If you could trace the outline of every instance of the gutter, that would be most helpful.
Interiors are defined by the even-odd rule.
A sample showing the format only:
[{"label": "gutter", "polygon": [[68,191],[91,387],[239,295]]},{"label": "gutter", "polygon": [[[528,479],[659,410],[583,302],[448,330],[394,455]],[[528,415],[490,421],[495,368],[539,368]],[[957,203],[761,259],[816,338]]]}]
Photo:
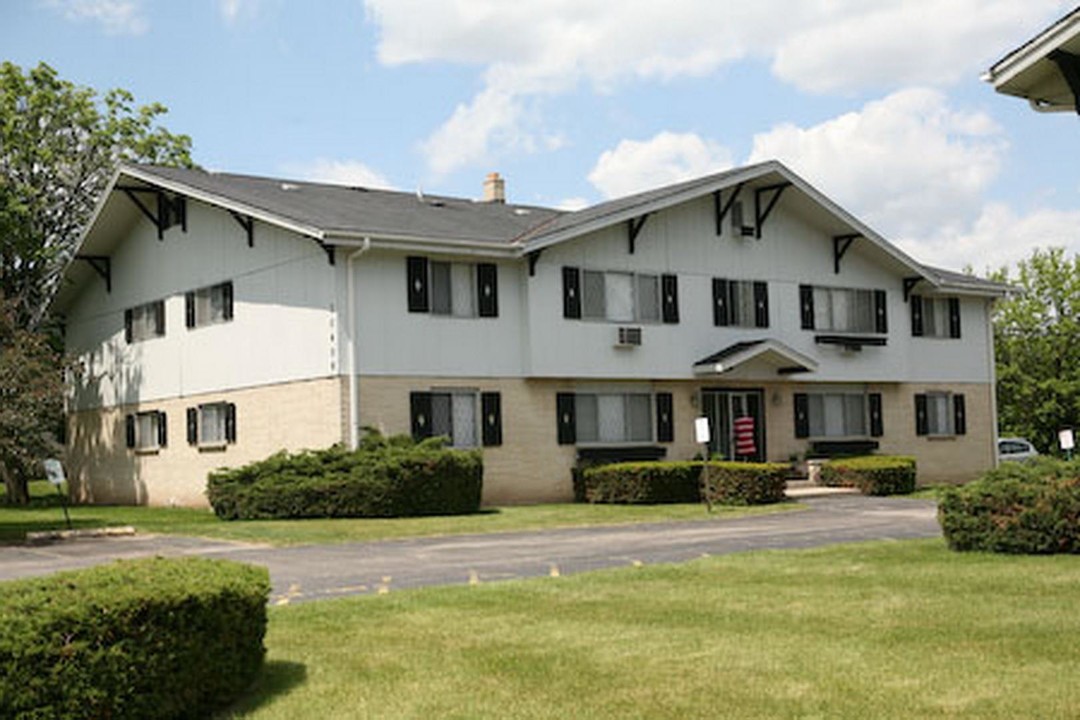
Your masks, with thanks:
[{"label": "gutter", "polygon": [[348,401],[349,411],[349,449],[357,449],[359,442],[359,403],[356,352],[357,318],[355,294],[355,283],[354,262],[371,249],[371,241],[369,237],[365,237],[360,245],[348,255],[346,264],[347,284],[347,305],[346,312],[348,332],[347,352],[348,356],[348,377],[349,393]]}]

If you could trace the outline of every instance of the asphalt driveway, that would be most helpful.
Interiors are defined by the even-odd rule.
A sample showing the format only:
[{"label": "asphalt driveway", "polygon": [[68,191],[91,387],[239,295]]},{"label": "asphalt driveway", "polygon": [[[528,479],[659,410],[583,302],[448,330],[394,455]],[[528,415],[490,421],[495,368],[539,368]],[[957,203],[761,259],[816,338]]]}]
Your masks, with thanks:
[{"label": "asphalt driveway", "polygon": [[699,557],[763,549],[790,549],[859,541],[938,537],[940,533],[934,501],[897,498],[874,498],[857,495],[834,495],[801,500],[806,511],[730,519],[427,538],[336,545],[278,548],[172,536],[143,536],[71,540],[43,546],[0,547],[0,580],[84,567],[120,558],[195,555],[220,557],[267,566],[271,573],[273,605],[423,586],[491,582],[505,579],[567,574],[617,566],[683,561]]}]

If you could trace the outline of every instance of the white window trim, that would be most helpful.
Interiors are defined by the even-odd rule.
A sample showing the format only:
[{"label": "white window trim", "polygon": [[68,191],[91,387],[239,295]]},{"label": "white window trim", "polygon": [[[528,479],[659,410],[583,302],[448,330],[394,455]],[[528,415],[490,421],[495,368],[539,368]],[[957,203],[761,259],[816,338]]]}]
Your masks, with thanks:
[{"label": "white window trim", "polygon": [[[580,320],[587,322],[622,325],[630,324],[659,325],[663,324],[663,272],[643,272],[627,270],[607,270],[591,268],[581,268],[581,276],[579,287],[581,310]],[[598,273],[604,277],[606,294],[606,279],[608,275],[629,275],[631,279],[631,286],[633,310],[633,319],[612,319],[608,313],[605,293],[605,317],[598,317],[587,314],[588,303],[585,277],[586,273]],[[655,319],[643,319],[639,299],[639,277],[648,277],[655,278],[657,285],[657,299]]]},{"label": "white window trim", "polygon": [[[611,447],[636,446],[644,443],[651,444],[657,443],[656,412],[656,393],[651,389],[645,390],[639,389],[584,389],[575,391],[575,426],[576,446],[585,447]],[[625,411],[625,398],[630,395],[643,395],[648,397],[649,405],[649,415],[650,437],[646,439],[634,439],[618,441],[608,441],[600,439],[585,441],[580,439],[580,431],[576,421],[580,416],[577,412],[578,400],[582,395],[601,396],[622,396],[624,400],[624,413]],[[599,437],[599,427],[596,433]]]},{"label": "white window trim", "polygon": [[[874,295],[876,288],[867,288],[820,285],[815,284],[811,286],[814,296],[814,331],[830,333],[878,334],[875,321],[875,304]],[[848,328],[836,327],[832,304],[832,294],[840,292],[851,293],[857,297],[858,292],[868,294],[870,303],[868,313],[869,319],[868,328]],[[818,290],[829,293],[830,304],[829,311],[830,325],[825,328],[818,323],[819,314],[821,310],[818,300]]]},{"label": "white window trim", "polygon": [[[162,448],[160,441],[160,425],[163,416],[161,411],[154,410],[134,413],[135,433],[135,443],[133,449],[137,454],[157,454]],[[150,436],[151,442],[144,444],[143,439],[142,426],[140,420],[145,417],[149,417],[153,418],[151,425]]]}]

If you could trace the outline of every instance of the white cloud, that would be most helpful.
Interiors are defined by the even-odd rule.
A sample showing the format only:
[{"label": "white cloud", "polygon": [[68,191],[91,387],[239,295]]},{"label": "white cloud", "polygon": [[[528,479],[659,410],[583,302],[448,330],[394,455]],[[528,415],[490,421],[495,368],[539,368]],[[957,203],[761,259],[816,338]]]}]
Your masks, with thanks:
[{"label": "white cloud", "polygon": [[361,162],[353,160],[339,160],[320,158],[311,162],[286,166],[285,172],[295,175],[304,180],[349,186],[355,186],[380,189],[394,189],[393,184],[382,175]]},{"label": "white cloud", "polygon": [[983,193],[998,174],[1006,145],[996,124],[986,114],[952,109],[939,91],[925,89],[911,89],[894,93],[859,110],[805,129],[787,123],[755,136],[749,163],[778,158],[820,190],[887,237],[926,236],[946,230],[958,231],[967,226],[981,210]]},{"label": "white cloud", "polygon": [[137,0],[46,0],[46,5],[63,14],[66,19],[73,21],[94,21],[100,23],[106,33],[112,35],[141,35],[149,29],[149,22],[143,17],[142,4]]},{"label": "white cloud", "polygon": [[1080,211],[1066,211],[1043,208],[1020,215],[1005,204],[993,203],[985,206],[976,220],[969,228],[958,233],[938,233],[921,239],[911,238],[899,240],[898,245],[921,261],[932,265],[958,270],[970,265],[979,276],[1004,266],[1014,267],[1017,261],[1029,257],[1035,248],[1065,247],[1068,255],[1080,252],[1080,236],[1075,229],[1080,226]]},{"label": "white cloud", "polygon": [[257,16],[262,4],[262,0],[218,0],[219,11],[223,20],[229,25],[234,25],[243,18],[246,19],[251,19]]},{"label": "white cloud", "polygon": [[522,98],[558,95],[585,83],[602,92],[633,80],[661,81],[679,77],[707,75],[726,64],[748,58],[771,60],[774,75],[802,89],[815,92],[895,87],[900,83],[947,84],[981,71],[1023,32],[1033,31],[1069,5],[1065,0],[911,0],[883,4],[878,0],[824,0],[795,3],[785,0],[667,0],[624,0],[614,13],[608,0],[516,0],[511,4],[490,0],[365,0],[368,16],[379,26],[378,59],[386,65],[420,62],[454,62],[483,68],[484,86],[471,101],[460,105],[423,146],[435,171],[443,173],[490,158],[491,153],[534,148],[535,116],[522,112]]},{"label": "white cloud", "polygon": [[614,149],[603,152],[587,178],[606,198],[617,197],[727,169],[733,165],[730,151],[723,146],[692,133],[661,132],[647,141],[622,140]]},{"label": "white cloud", "polygon": [[589,206],[590,204],[588,199],[581,197],[572,197],[564,199],[555,205],[558,210],[575,211],[583,209]]}]

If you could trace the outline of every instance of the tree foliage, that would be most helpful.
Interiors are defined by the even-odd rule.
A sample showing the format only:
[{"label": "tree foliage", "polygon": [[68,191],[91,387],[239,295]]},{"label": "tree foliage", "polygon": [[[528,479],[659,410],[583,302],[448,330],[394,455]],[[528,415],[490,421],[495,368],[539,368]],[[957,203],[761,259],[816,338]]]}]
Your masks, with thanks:
[{"label": "tree foliage", "polygon": [[1046,250],[1035,250],[1029,259],[1019,262],[1015,277],[1003,268],[992,279],[1012,283],[1018,292],[997,304],[994,317],[999,421],[1003,433],[1027,437],[1044,452],[1057,447],[1057,434],[1060,429],[1080,425],[1080,256],[1067,257],[1062,247]]},{"label": "tree foliage", "polygon": [[27,502],[27,480],[38,475],[39,460],[59,451],[53,436],[63,408],[63,384],[60,358],[45,334],[18,327],[15,304],[5,299],[0,291],[0,478],[4,482],[8,503],[23,503]]},{"label": "tree foliage", "polygon": [[113,88],[100,97],[94,90],[60,79],[54,69],[43,63],[26,72],[8,61],[0,64],[0,289],[15,306],[17,325],[32,328],[39,326],[45,317],[45,306],[57,286],[66,263],[72,258],[81,232],[118,164],[125,161],[191,167],[189,136],[175,135],[155,123],[168,110],[159,103],[136,106],[130,92]]}]

